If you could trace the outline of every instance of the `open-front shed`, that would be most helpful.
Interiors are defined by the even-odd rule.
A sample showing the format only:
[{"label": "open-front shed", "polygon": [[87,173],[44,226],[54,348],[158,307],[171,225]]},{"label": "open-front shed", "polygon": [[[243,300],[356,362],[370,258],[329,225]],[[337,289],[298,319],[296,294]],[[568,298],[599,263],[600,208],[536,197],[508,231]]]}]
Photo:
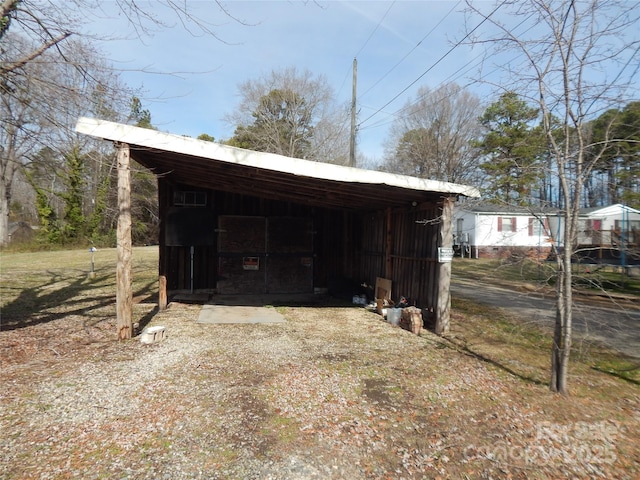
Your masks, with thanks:
[{"label": "open-front shed", "polygon": [[[447,331],[449,318],[450,251],[452,246],[452,208],[457,196],[478,196],[477,190],[468,186],[317,162],[252,151],[102,120],[81,118],[75,127],[78,132],[114,142],[118,150],[119,188],[120,201],[119,246],[125,267],[119,267],[119,282],[131,283],[126,267],[130,254],[130,236],[127,232],[129,173],[129,157],[155,173],[158,180],[160,225],[159,252],[160,303],[174,292],[203,292],[212,294],[301,293],[354,289],[363,284],[374,285],[378,277],[392,280],[393,298],[404,296],[423,311],[423,316],[439,333]],[[119,298],[119,305],[126,310],[128,298]]]}]

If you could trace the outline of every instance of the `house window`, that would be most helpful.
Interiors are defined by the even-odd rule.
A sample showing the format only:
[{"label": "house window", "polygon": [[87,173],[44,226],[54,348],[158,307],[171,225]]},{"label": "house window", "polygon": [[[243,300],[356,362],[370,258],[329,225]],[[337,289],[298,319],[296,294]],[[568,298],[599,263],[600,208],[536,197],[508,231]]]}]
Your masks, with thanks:
[{"label": "house window", "polygon": [[207,193],[200,191],[174,191],[174,196],[173,203],[175,206],[194,207],[202,207],[206,206],[207,202]]},{"label": "house window", "polygon": [[529,236],[548,236],[549,227],[547,218],[542,219],[534,217],[528,219],[529,223],[528,230]]},{"label": "house window", "polygon": [[516,217],[498,217],[498,232],[516,232]]}]

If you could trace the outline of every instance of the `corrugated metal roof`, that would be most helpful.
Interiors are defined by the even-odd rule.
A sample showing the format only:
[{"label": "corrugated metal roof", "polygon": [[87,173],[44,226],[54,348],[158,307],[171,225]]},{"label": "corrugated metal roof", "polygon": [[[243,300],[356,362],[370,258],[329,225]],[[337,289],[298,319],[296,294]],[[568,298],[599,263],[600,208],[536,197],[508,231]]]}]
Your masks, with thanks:
[{"label": "corrugated metal roof", "polygon": [[78,120],[76,127],[77,132],[115,142],[125,143],[130,146],[132,158],[159,175],[168,175],[177,183],[309,204],[317,204],[334,208],[369,210],[423,202],[445,195],[459,195],[479,198],[479,192],[474,187],[407,176],[324,163],[247,150],[162,132],[102,120],[83,117]]}]

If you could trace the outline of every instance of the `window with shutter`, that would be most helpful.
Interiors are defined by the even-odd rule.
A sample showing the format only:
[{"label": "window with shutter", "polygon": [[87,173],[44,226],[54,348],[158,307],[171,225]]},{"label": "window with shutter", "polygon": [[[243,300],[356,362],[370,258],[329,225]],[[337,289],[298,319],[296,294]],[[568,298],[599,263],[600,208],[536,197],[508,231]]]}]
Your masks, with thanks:
[{"label": "window with shutter", "polygon": [[514,232],[516,227],[516,217],[498,217],[498,232]]}]

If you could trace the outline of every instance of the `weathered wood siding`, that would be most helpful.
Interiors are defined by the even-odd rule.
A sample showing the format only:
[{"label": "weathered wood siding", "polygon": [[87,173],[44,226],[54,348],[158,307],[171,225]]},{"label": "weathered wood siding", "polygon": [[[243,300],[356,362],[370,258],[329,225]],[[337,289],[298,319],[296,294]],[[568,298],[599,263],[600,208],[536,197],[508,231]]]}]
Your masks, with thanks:
[{"label": "weathered wood siding", "polygon": [[[333,281],[340,279],[355,290],[362,282],[373,286],[377,277],[390,278],[393,283],[393,300],[405,296],[422,309],[427,321],[437,314],[438,303],[439,266],[437,259],[443,199],[438,203],[426,204],[401,210],[360,213],[326,209],[222,192],[207,191],[208,201],[205,207],[210,210],[218,228],[218,219],[223,216],[255,217],[278,222],[278,218],[298,219],[299,225],[294,229],[285,221],[282,228],[273,227],[271,242],[280,255],[273,263],[274,268],[269,279],[275,291],[284,292],[288,287],[283,277],[292,276],[298,283],[305,282],[304,269],[312,268],[312,278],[307,289],[330,287]],[[161,220],[161,236],[160,274],[167,277],[167,290],[186,290],[190,288],[190,246],[165,245],[166,217]],[[217,234],[212,245],[194,247],[194,289],[214,291],[218,283],[221,260],[224,268],[224,247],[219,244],[220,238]],[[173,186],[160,180],[160,194],[161,216],[172,208]],[[286,238],[289,234],[298,238]],[[311,244],[312,251],[306,251]],[[238,238],[234,242],[244,241]]]},{"label": "weathered wood siding", "polygon": [[[360,245],[358,251],[358,269],[363,281],[374,286],[376,277],[382,277],[392,279],[392,300],[397,301],[403,296],[422,308],[428,318],[436,311],[438,298],[439,265],[437,259],[441,205],[424,205],[419,208],[411,208],[403,211],[381,212],[360,217]],[[388,241],[386,232],[390,232],[390,241]]]}]

